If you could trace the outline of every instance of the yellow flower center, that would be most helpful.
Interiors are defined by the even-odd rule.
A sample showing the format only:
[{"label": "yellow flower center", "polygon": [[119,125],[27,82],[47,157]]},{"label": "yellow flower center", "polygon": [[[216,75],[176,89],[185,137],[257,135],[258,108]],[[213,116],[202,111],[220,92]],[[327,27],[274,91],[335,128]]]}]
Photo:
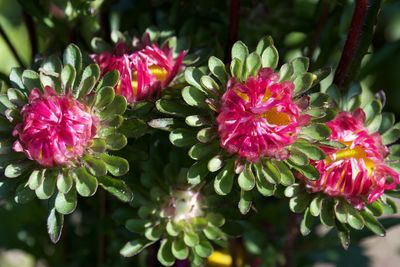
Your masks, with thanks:
[{"label": "yellow flower center", "polygon": [[[265,118],[269,124],[273,124],[275,125],[282,126],[290,124],[291,120],[290,116],[287,113],[278,111],[276,107],[274,107],[267,111],[261,114],[260,114],[259,118]],[[249,96],[245,93],[241,91],[237,88],[235,88],[234,91],[237,95],[245,101],[249,101]],[[272,96],[272,94],[268,87],[266,88],[262,101],[265,102]],[[277,99],[279,99],[279,96],[277,96]]]},{"label": "yellow flower center", "polygon": [[349,142],[341,142],[343,143],[347,145],[348,145],[348,147],[337,152],[331,157],[327,157],[324,161],[328,164],[332,162],[347,159],[353,158],[358,160],[363,159],[364,162],[368,171],[369,176],[370,174],[371,176],[375,168],[373,161],[367,157],[367,155],[362,146],[357,146],[353,148],[349,148]]}]

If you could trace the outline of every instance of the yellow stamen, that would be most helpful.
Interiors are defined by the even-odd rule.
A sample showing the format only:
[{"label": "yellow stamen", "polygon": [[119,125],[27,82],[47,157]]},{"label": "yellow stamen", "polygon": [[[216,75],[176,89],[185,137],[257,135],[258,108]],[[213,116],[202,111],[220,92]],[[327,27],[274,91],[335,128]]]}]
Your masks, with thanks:
[{"label": "yellow stamen", "polygon": [[281,112],[277,111],[277,108],[273,108],[267,111],[262,114],[262,117],[267,119],[268,123],[281,126],[286,125],[288,125],[291,121],[291,120],[288,114],[284,112]]},{"label": "yellow stamen", "polygon": [[153,65],[149,67],[150,72],[156,77],[158,81],[162,82],[166,79],[168,75],[168,71],[163,68],[156,65]]},{"label": "yellow stamen", "polygon": [[266,88],[262,101],[265,102],[272,96],[271,90],[270,92],[269,88]]},{"label": "yellow stamen", "polygon": [[245,93],[242,92],[238,89],[234,89],[234,92],[241,98],[245,101],[247,101],[245,102],[249,101],[249,96]]},{"label": "yellow stamen", "polygon": [[[371,175],[375,168],[373,161],[367,157],[366,153],[361,146],[357,146],[353,148],[347,148],[339,151],[334,155],[334,159],[330,158],[329,157],[324,160],[328,164],[334,161],[335,161],[352,158],[357,159],[363,159],[364,162],[368,171],[368,174]],[[349,142],[341,142],[349,146]]]}]

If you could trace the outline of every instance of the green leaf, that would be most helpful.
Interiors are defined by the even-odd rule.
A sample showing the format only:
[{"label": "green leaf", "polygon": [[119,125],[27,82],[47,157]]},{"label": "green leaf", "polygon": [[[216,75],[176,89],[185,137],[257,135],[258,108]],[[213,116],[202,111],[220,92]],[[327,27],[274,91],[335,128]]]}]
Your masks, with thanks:
[{"label": "green leaf", "polygon": [[371,134],[377,132],[378,132],[379,129],[381,125],[382,121],[382,114],[377,114],[371,121],[368,125],[367,128],[369,134]]},{"label": "green leaf", "polygon": [[65,92],[72,92],[72,88],[73,89],[76,76],[76,72],[75,68],[71,65],[67,64],[68,65],[65,65],[61,73],[61,80],[62,86]]},{"label": "green leaf", "polygon": [[197,254],[201,257],[206,258],[212,254],[213,250],[213,248],[211,244],[206,240],[201,240],[199,244],[195,246],[195,250],[196,254]]},{"label": "green leaf", "polygon": [[303,153],[297,150],[291,150],[290,153],[290,155],[288,159],[290,163],[292,163],[297,166],[304,166],[308,164],[309,164],[309,160],[307,156]]},{"label": "green leaf", "polygon": [[254,52],[250,54],[249,55],[246,59],[246,65],[247,71],[245,72],[249,75],[247,76],[255,76],[257,75],[259,70],[261,67],[261,57],[256,53]]},{"label": "green leaf", "polygon": [[9,79],[11,83],[12,86],[19,89],[23,90],[25,89],[24,86],[22,76],[24,69],[19,67],[15,68],[12,68],[10,72]]},{"label": "green leaf", "polygon": [[36,190],[40,185],[43,181],[44,177],[44,170],[34,170],[30,175],[28,181],[29,188],[32,190]]},{"label": "green leaf", "polygon": [[134,233],[142,234],[145,230],[147,227],[151,226],[151,222],[147,221],[149,220],[137,219],[128,219],[125,224],[125,228],[131,232]]},{"label": "green leaf", "polygon": [[32,162],[30,161],[26,161],[22,162],[19,162],[8,164],[4,171],[4,176],[10,178],[15,178],[20,176],[25,172],[30,169],[31,165],[32,167]]},{"label": "green leaf", "polygon": [[146,238],[152,241],[156,241],[160,239],[164,231],[164,225],[157,224],[150,227],[145,230],[144,234]]},{"label": "green leaf", "polygon": [[290,80],[290,79],[294,72],[294,69],[292,65],[287,63],[281,66],[279,74],[280,76],[279,82],[284,82],[282,81]]},{"label": "green leaf", "polygon": [[316,77],[314,74],[310,73],[304,73],[304,74],[297,76],[297,77],[294,81],[295,88],[294,91],[294,96],[298,96],[306,92],[310,89],[316,78]]},{"label": "green leaf", "polygon": [[185,118],[185,120],[186,124],[192,127],[199,127],[209,125],[209,123],[207,119],[203,116],[199,115],[192,115]]},{"label": "green leaf", "polygon": [[308,136],[316,140],[321,140],[325,139],[331,135],[331,131],[329,127],[326,125],[324,124],[319,123],[309,126],[306,127],[302,129],[301,134]]},{"label": "green leaf", "polygon": [[400,130],[395,128],[391,128],[391,129],[385,132],[382,136],[382,143],[385,145],[393,144],[394,143],[400,138]]},{"label": "green leaf", "polygon": [[209,172],[207,167],[208,163],[208,160],[203,160],[195,163],[188,169],[187,175],[188,183],[194,185],[201,183],[207,175]]},{"label": "green leaf", "polygon": [[198,234],[192,231],[187,231],[189,232],[185,232],[184,235],[183,239],[185,244],[190,247],[194,247],[198,244],[200,240]]},{"label": "green leaf", "polygon": [[208,106],[206,102],[206,95],[201,91],[195,87],[191,86],[186,86],[182,91],[182,96],[185,102],[189,105],[194,107],[203,108],[207,108]]},{"label": "green leaf", "polygon": [[219,228],[212,225],[208,225],[204,230],[203,228],[203,232],[207,239],[208,238],[210,240],[219,240],[223,238],[224,238],[224,234]]},{"label": "green leaf", "polygon": [[47,220],[47,230],[51,240],[54,244],[58,242],[61,236],[64,220],[64,216],[61,214],[57,212],[55,208],[52,208],[49,212]]},{"label": "green leaf", "polygon": [[384,228],[382,225],[373,215],[366,211],[362,211],[361,214],[362,218],[363,216],[364,222],[366,227],[376,234],[383,237],[386,233]]},{"label": "green leaf", "polygon": [[40,78],[38,73],[32,70],[25,70],[22,75],[22,78],[25,88],[29,90],[38,89],[42,91],[43,91],[42,84],[41,86]]},{"label": "green leaf", "polygon": [[117,156],[113,156],[104,153],[100,155],[100,158],[106,163],[107,169],[113,176],[121,176],[125,174],[129,171],[129,165],[128,161],[123,158]]},{"label": "green leaf", "polygon": [[113,178],[109,176],[102,176],[97,178],[100,185],[101,186],[107,191],[116,197],[120,200],[124,202],[130,202],[133,198],[133,193],[123,180]]},{"label": "green leaf", "polygon": [[348,209],[348,205],[345,205],[347,204],[342,201],[344,200],[338,200],[335,205],[334,208],[335,214],[338,221],[344,224],[346,224],[348,221],[348,215],[349,211]]},{"label": "green leaf", "polygon": [[57,176],[57,188],[60,192],[65,194],[66,193],[70,191],[73,185],[73,179],[71,175],[67,172],[64,172],[60,171]]},{"label": "green leaf", "polygon": [[88,155],[84,157],[85,164],[88,171],[93,175],[97,177],[103,176],[107,174],[107,167],[105,163],[101,160],[93,157],[89,155]]},{"label": "green leaf", "polygon": [[[256,164],[253,164],[254,170],[255,168],[256,186],[258,191],[264,196],[271,196],[274,194],[275,190],[275,186],[272,182],[267,181],[267,177],[269,177],[265,170],[265,168],[263,167],[261,162],[257,162]],[[268,178],[269,181],[272,178]]]},{"label": "green leaf", "polygon": [[157,110],[161,112],[179,117],[184,118],[190,115],[196,114],[198,110],[193,108],[193,107],[186,105],[185,102],[181,101],[165,99],[159,99],[156,103]]},{"label": "green leaf", "polygon": [[210,159],[207,166],[209,171],[211,172],[215,172],[219,170],[223,167],[224,163],[222,155],[217,155]]},{"label": "green leaf", "polygon": [[279,170],[280,176],[281,177],[280,181],[282,185],[287,186],[291,185],[295,182],[295,178],[292,172],[286,164],[282,161],[274,161],[273,163],[277,168]]},{"label": "green leaf", "polygon": [[279,60],[279,54],[276,48],[272,45],[265,49],[261,56],[262,67],[266,68],[267,67],[268,67],[274,70],[275,69],[277,68]]},{"label": "green leaf", "polygon": [[320,178],[320,174],[314,165],[310,164],[303,166],[293,166],[295,170],[296,169],[299,172],[306,178],[314,181],[319,179]]},{"label": "green leaf", "polygon": [[358,211],[349,205],[346,206],[348,206],[348,210],[349,212],[347,217],[347,221],[350,226],[355,229],[360,230],[364,227],[364,221],[362,216],[359,211]]},{"label": "green leaf", "polygon": [[226,195],[230,193],[232,189],[233,184],[233,180],[235,176],[234,169],[234,161],[230,159],[222,169],[216,176],[214,182],[214,189],[217,194],[222,195]]},{"label": "green leaf", "polygon": [[306,155],[309,158],[313,160],[321,160],[325,159],[326,156],[324,152],[319,148],[307,142],[296,142],[292,147]]},{"label": "green leaf", "polygon": [[230,66],[230,71],[232,76],[237,78],[240,81],[244,80],[242,78],[243,66],[243,62],[236,58],[233,58],[231,63]]},{"label": "green leaf", "polygon": [[182,239],[175,239],[172,244],[172,252],[173,256],[179,260],[183,260],[187,258],[189,254],[189,250]]},{"label": "green leaf", "polygon": [[48,199],[54,194],[56,185],[58,171],[52,170],[54,171],[48,170],[45,172],[45,176],[42,183],[40,185],[35,191],[36,194],[38,198],[43,200]]},{"label": "green leaf", "polygon": [[15,195],[14,199],[16,203],[21,204],[25,204],[29,202],[34,199],[35,195],[35,192],[33,191],[27,186],[23,183],[16,188]]},{"label": "green leaf", "polygon": [[106,106],[112,102],[114,100],[115,96],[114,89],[111,87],[102,87],[102,88],[98,90],[96,94],[96,98],[95,105],[97,109],[100,109]]},{"label": "green leaf", "polygon": [[168,234],[173,237],[177,237],[179,234],[180,230],[175,224],[175,223],[169,220],[166,225],[166,228],[165,228]]},{"label": "green leaf", "polygon": [[197,134],[197,139],[202,143],[207,143],[211,141],[216,137],[216,133],[214,128],[212,127],[207,127],[209,128],[204,128],[200,130]]},{"label": "green leaf", "polygon": [[157,258],[159,262],[161,262],[162,265],[167,266],[171,266],[174,264],[175,260],[175,258],[173,254],[172,253],[172,243],[170,240],[166,239],[165,238],[162,242],[161,240],[161,245],[159,249],[158,248]]},{"label": "green leaf", "polygon": [[58,212],[65,215],[72,213],[76,208],[77,206],[77,195],[76,191],[73,187],[69,192],[65,194],[61,192],[58,193],[55,202],[55,207],[57,211]]},{"label": "green leaf", "polygon": [[120,254],[125,257],[130,257],[134,256],[138,254],[144,249],[149,246],[155,243],[155,241],[149,241],[143,238],[144,239],[139,239],[131,241],[125,244],[123,248],[120,250]]},{"label": "green leaf", "polygon": [[208,213],[206,219],[209,221],[207,222],[217,227],[221,227],[225,224],[225,220],[224,216],[218,213]]},{"label": "green leaf", "polygon": [[281,179],[281,175],[279,171],[275,166],[270,160],[266,160],[264,163],[264,167],[263,169],[266,176],[266,179],[270,182],[274,184],[279,184]]},{"label": "green leaf", "polygon": [[231,53],[231,57],[232,59],[236,58],[240,60],[241,62],[245,62],[247,55],[248,57],[249,52],[247,46],[241,41],[236,41],[232,47]]},{"label": "green leaf", "polygon": [[90,175],[84,167],[79,167],[72,172],[73,178],[75,179],[76,183],[76,187],[77,191],[81,196],[86,197],[92,196],[96,193],[98,185],[98,182],[95,176]]},{"label": "green leaf", "polygon": [[148,122],[148,124],[150,127],[166,131],[171,131],[175,129],[180,128],[184,125],[183,124],[181,120],[176,118],[160,118],[158,119],[154,119]]},{"label": "green leaf", "polygon": [[350,244],[350,232],[346,226],[346,225],[336,220],[335,222],[338,236],[342,246],[345,250],[347,250]]},{"label": "green leaf", "polygon": [[309,208],[310,206],[310,214],[316,217],[320,215],[322,202],[323,199],[321,195],[317,195],[319,196],[314,197],[311,202]]},{"label": "green leaf", "polygon": [[79,47],[74,44],[70,44],[66,49],[64,52],[63,57],[63,61],[64,65],[67,65],[68,64],[74,67],[77,73],[79,73],[82,67],[82,55],[80,50]]},{"label": "green leaf", "polygon": [[308,206],[310,202],[310,198],[308,194],[306,193],[304,194],[300,194],[295,196],[290,199],[289,204],[290,210],[296,213],[300,213],[304,211]]},{"label": "green leaf", "polygon": [[335,221],[334,207],[334,203],[332,199],[328,198],[326,198],[322,200],[320,216],[320,219],[323,224],[327,226],[333,226]]},{"label": "green leaf", "polygon": [[210,93],[218,94],[218,93],[220,90],[220,88],[216,81],[211,77],[207,75],[203,75],[201,78],[200,82],[203,88],[204,88]]},{"label": "green leaf", "polygon": [[252,202],[253,196],[251,191],[245,191],[242,189],[240,193],[240,200],[238,206],[240,212],[244,215],[248,213],[249,212],[252,205]]},{"label": "green leaf", "polygon": [[383,112],[382,115],[382,119],[381,124],[379,129],[379,133],[383,134],[384,133],[392,127],[395,122],[395,116],[393,113]]},{"label": "green leaf", "polygon": [[223,84],[224,84],[227,82],[228,78],[228,74],[226,70],[225,65],[221,60],[213,56],[211,56],[208,61],[208,65],[209,69],[214,76]]},{"label": "green leaf", "polygon": [[292,66],[295,74],[301,74],[306,73],[309,67],[309,59],[305,57],[297,57],[299,58],[295,58],[291,63]]},{"label": "green leaf", "polygon": [[363,108],[364,111],[366,116],[365,123],[368,125],[375,117],[377,115],[381,112],[382,108],[382,103],[376,99],[374,100]]},{"label": "green leaf", "polygon": [[113,134],[108,135],[105,137],[106,143],[106,148],[114,151],[119,150],[126,146],[128,142],[126,136],[120,133],[115,133]]},{"label": "green leaf", "polygon": [[13,88],[9,88],[7,91],[7,96],[10,102],[18,106],[23,106],[27,101],[27,97],[18,89]]},{"label": "green leaf", "polygon": [[298,184],[293,184],[293,185],[286,187],[285,192],[284,190],[284,195],[289,198],[291,198],[298,195],[302,193],[304,193],[304,187],[302,185]]},{"label": "green leaf", "polygon": [[191,146],[197,143],[196,136],[195,132],[193,130],[181,128],[182,129],[177,129],[171,132],[169,136],[169,139],[172,144],[178,147],[184,147]]},{"label": "green leaf", "polygon": [[119,95],[117,96],[115,96],[114,100],[102,110],[99,114],[101,118],[101,119],[105,119],[109,117],[113,116],[117,114],[123,114],[125,111],[127,107],[127,103],[124,96]]},{"label": "green leaf", "polygon": [[91,143],[90,149],[97,153],[101,153],[105,151],[106,149],[106,145],[105,140],[97,138],[96,138],[92,140],[92,145]]},{"label": "green leaf", "polygon": [[305,236],[311,233],[312,227],[314,222],[314,218],[310,213],[309,208],[307,208],[304,213],[304,215],[300,225],[300,231],[303,236]]},{"label": "green leaf", "polygon": [[200,69],[193,67],[187,67],[184,73],[185,79],[188,83],[189,84],[203,92],[206,93],[204,89],[202,88],[200,80],[201,80],[201,78],[204,74]]},{"label": "green leaf", "polygon": [[253,189],[256,183],[256,180],[254,175],[251,169],[251,165],[249,164],[247,164],[245,168],[243,170],[239,175],[238,179],[238,183],[240,187],[241,188],[245,191],[249,191]]},{"label": "green leaf", "polygon": [[268,47],[273,46],[273,40],[271,36],[266,36],[259,40],[256,48],[256,52],[258,55],[262,55],[263,51]]},{"label": "green leaf", "polygon": [[120,75],[118,70],[112,70],[114,71],[107,72],[99,82],[97,87],[96,90],[98,90],[104,87],[109,87],[113,88],[116,86],[120,79]]}]

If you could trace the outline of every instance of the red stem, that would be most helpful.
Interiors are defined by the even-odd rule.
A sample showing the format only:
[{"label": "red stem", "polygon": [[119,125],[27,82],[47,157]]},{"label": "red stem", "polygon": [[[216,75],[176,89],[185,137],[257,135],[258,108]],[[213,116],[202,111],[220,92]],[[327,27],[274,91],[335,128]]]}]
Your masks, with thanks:
[{"label": "red stem", "polygon": [[373,32],[380,6],[381,0],[356,0],[355,7],[350,27],[340,61],[337,67],[333,83],[337,85],[339,88],[344,89],[349,85],[353,76],[357,73],[363,57],[367,51],[372,39]]},{"label": "red stem", "polygon": [[231,0],[230,3],[230,16],[229,23],[228,40],[225,51],[225,63],[227,63],[231,61],[231,49],[235,41],[237,40],[238,36],[239,23],[240,13],[240,0]]}]

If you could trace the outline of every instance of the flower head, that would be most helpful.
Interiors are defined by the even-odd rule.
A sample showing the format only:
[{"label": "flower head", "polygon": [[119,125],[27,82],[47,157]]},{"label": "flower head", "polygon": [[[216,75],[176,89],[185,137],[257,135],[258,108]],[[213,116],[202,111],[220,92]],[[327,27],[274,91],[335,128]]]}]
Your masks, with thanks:
[{"label": "flower head", "polygon": [[332,129],[331,140],[341,142],[347,146],[343,149],[325,149],[327,156],[325,160],[317,161],[314,164],[322,176],[318,181],[307,181],[308,186],[313,192],[322,191],[331,196],[340,196],[344,197],[357,208],[362,208],[366,198],[370,203],[376,200],[387,190],[394,189],[400,181],[400,177],[398,173],[385,164],[385,158],[388,154],[388,148],[382,144],[382,139],[379,133],[369,134],[364,124],[365,120],[365,115],[362,109],[357,109],[352,113],[344,111],[339,113],[337,118],[326,124]]},{"label": "flower head", "polygon": [[14,143],[13,149],[18,152],[24,152],[30,160],[34,160],[41,165],[47,167],[51,167],[61,165],[71,165],[78,158],[82,156],[89,144],[96,134],[98,118],[90,112],[90,109],[70,95],[58,95],[51,87],[46,87],[44,93],[40,92],[39,89],[33,89],[29,95],[28,103],[24,105],[21,111],[22,118],[22,122],[16,125],[12,135],[19,137]]},{"label": "flower head", "polygon": [[114,87],[116,94],[124,96],[130,104],[140,101],[153,99],[158,96],[163,89],[166,88],[177,74],[181,68],[183,59],[186,53],[184,52],[180,53],[178,57],[174,59],[172,49],[166,46],[161,49],[155,44],[148,45],[136,52],[131,53],[125,44],[117,44],[114,54],[104,52],[97,55],[92,55],[92,59],[99,64],[102,74],[112,70],[118,70],[120,74],[120,82]]},{"label": "flower head", "polygon": [[221,101],[222,105],[221,110],[217,118],[219,135],[221,140],[221,146],[232,153],[236,153],[250,161],[254,162],[263,156],[274,156],[280,158],[284,158],[286,153],[286,147],[294,143],[300,130],[300,127],[308,121],[308,116],[302,115],[300,107],[295,104],[292,99],[292,93],[294,89],[294,84],[290,81],[279,82],[279,75],[275,74],[270,68],[265,68],[260,70],[257,76],[248,78],[244,83],[238,83],[234,77],[230,80],[226,92],[223,96]]}]

